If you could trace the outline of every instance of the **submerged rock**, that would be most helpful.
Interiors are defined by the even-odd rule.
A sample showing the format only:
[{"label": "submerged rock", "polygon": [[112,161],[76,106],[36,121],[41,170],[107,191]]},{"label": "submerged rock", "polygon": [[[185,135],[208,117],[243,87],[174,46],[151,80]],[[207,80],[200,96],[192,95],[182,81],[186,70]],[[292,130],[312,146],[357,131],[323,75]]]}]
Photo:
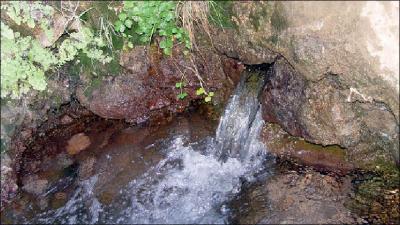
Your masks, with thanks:
[{"label": "submerged rock", "polygon": [[68,144],[66,148],[67,152],[71,155],[73,155],[77,154],[83,150],[90,146],[91,142],[89,137],[86,134],[82,133],[78,133],[70,138],[68,142]]},{"label": "submerged rock", "polygon": [[94,167],[96,160],[94,157],[89,157],[83,161],[79,167],[78,174],[79,179],[82,180],[88,179],[89,177],[93,175]]},{"label": "submerged rock", "polygon": [[33,194],[37,196],[43,194],[46,190],[48,186],[48,181],[44,179],[38,179],[40,178],[36,175],[32,175],[25,178],[23,182],[23,186],[22,189],[27,192],[31,194]]}]

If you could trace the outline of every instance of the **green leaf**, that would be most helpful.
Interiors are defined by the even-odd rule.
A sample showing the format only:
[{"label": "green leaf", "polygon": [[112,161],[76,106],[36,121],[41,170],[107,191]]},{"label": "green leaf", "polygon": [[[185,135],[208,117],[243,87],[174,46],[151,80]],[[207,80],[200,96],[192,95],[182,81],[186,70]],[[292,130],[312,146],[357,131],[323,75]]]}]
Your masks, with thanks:
[{"label": "green leaf", "polygon": [[122,24],[120,27],[119,31],[122,33],[125,31],[125,25]]},{"label": "green leaf", "polygon": [[205,93],[205,92],[204,88],[200,87],[200,88],[196,90],[196,95],[201,95]]},{"label": "green leaf", "polygon": [[128,42],[128,46],[129,48],[133,48],[133,46],[132,42]]},{"label": "green leaf", "polygon": [[212,98],[210,96],[206,96],[208,97],[205,97],[204,101],[205,99],[205,102],[210,102]]},{"label": "green leaf", "polygon": [[7,39],[11,39],[10,40],[14,39],[14,33],[12,29],[10,28],[5,24],[1,21],[1,35],[2,39],[3,37]]},{"label": "green leaf", "polygon": [[128,18],[125,22],[125,26],[128,28],[131,28],[132,27],[133,21],[129,19]]},{"label": "green leaf", "polygon": [[146,43],[150,40],[149,39],[147,36],[143,36],[139,38],[140,42],[145,43]]},{"label": "green leaf", "polygon": [[166,46],[166,42],[167,41],[163,40],[161,42],[160,40],[159,46],[160,48],[164,49],[168,46]]},{"label": "green leaf", "polygon": [[123,24],[123,22],[119,20],[117,20],[114,25],[115,30],[119,32],[121,27]]},{"label": "green leaf", "polygon": [[179,94],[176,96],[180,99],[184,99],[188,94],[185,92]]},{"label": "green leaf", "polygon": [[168,55],[168,56],[172,55],[172,49],[170,48],[164,48],[163,50],[164,54]]},{"label": "green leaf", "polygon": [[33,19],[31,18],[29,18],[27,22],[28,27],[33,28],[35,27],[35,24]]},{"label": "green leaf", "polygon": [[173,45],[173,40],[168,38],[168,39],[165,40],[165,45],[167,48],[171,48]]},{"label": "green leaf", "polygon": [[124,1],[124,8],[132,8],[134,6],[134,2],[130,1]]},{"label": "green leaf", "polygon": [[181,82],[179,82],[175,84],[175,87],[178,88],[182,88],[183,83]]},{"label": "green leaf", "polygon": [[209,91],[208,96],[213,97],[214,96],[214,92],[210,92]]},{"label": "green leaf", "polygon": [[160,29],[162,30],[159,30],[159,35],[162,36],[166,36],[167,34],[167,33],[164,29]]},{"label": "green leaf", "polygon": [[118,17],[121,21],[125,21],[126,17],[127,19],[127,14],[125,13],[120,13],[118,16]]}]

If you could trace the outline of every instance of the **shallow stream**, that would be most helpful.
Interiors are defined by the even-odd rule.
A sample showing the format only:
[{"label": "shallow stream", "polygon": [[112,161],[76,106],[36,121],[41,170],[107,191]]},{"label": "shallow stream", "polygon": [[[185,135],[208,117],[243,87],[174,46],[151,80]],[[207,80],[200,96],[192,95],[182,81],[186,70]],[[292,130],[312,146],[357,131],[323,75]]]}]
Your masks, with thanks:
[{"label": "shallow stream", "polygon": [[63,169],[63,175],[58,175],[44,194],[37,198],[27,194],[20,197],[20,202],[27,204],[20,211],[4,212],[2,218],[6,222],[31,223],[196,223],[228,223],[233,216],[230,201],[241,192],[242,185],[252,183],[260,177],[265,178],[270,173],[274,158],[270,157],[264,146],[258,139],[263,123],[258,96],[264,82],[263,78],[256,75],[245,75],[230,100],[215,132],[215,124],[196,114],[179,117],[174,123],[156,131],[144,128],[127,128],[112,136],[105,147],[93,151],[89,154],[78,157],[78,163],[72,164],[67,171]]}]

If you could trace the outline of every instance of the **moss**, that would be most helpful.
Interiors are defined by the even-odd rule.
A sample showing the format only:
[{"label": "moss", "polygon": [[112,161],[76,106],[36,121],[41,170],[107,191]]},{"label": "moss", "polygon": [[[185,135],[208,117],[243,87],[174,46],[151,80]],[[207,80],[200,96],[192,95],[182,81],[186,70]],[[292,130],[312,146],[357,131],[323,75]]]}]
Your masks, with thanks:
[{"label": "moss", "polygon": [[283,4],[280,2],[276,2],[274,11],[271,17],[271,24],[275,32],[280,32],[284,30],[287,29],[288,25],[288,22],[285,15],[284,10]]},{"label": "moss", "polygon": [[279,36],[276,34],[274,34],[268,38],[267,41],[268,42],[273,43],[271,44],[277,45],[279,41]]},{"label": "moss", "polygon": [[[114,75],[112,76],[118,75],[121,71],[121,67],[119,64],[119,53],[116,51],[113,56],[111,61],[107,64],[103,64],[95,60],[93,60],[86,56],[85,54],[81,53],[78,55],[79,63],[75,64],[74,68],[72,68],[73,72],[78,73],[85,72],[83,73],[90,77],[87,78],[91,79],[95,77],[101,77],[109,75]],[[112,54],[110,50],[107,54]]]},{"label": "moss", "polygon": [[369,223],[385,223],[383,224],[393,223],[400,220],[400,210],[399,205],[400,201],[398,193],[400,182],[400,174],[399,167],[394,164],[382,158],[376,160],[365,167],[364,170],[352,181],[355,185],[355,196],[347,203],[347,207],[351,209],[352,211],[365,218]]}]

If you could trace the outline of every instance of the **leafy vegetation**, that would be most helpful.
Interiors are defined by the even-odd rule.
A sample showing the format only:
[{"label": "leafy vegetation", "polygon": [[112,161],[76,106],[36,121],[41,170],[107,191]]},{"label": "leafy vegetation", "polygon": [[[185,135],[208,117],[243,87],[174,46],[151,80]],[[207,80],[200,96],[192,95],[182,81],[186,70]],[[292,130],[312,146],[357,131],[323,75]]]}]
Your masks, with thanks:
[{"label": "leafy vegetation", "polygon": [[175,87],[179,89],[180,91],[180,92],[177,96],[178,99],[183,99],[188,95],[187,93],[183,91],[183,87],[185,86],[185,83],[181,81],[181,82],[176,83]]},{"label": "leafy vegetation", "polygon": [[[113,46],[119,51],[123,47],[120,43],[124,43],[129,47],[139,44],[150,44],[157,35],[158,46],[163,50],[164,54],[170,56],[174,45],[181,43],[184,47],[183,54],[188,54],[192,47],[192,42],[187,27],[193,22],[188,14],[200,11],[199,15],[203,18],[208,9],[198,9],[203,5],[178,1],[124,1],[122,6],[114,16],[102,15],[97,18],[98,27],[85,26],[93,6],[77,16],[75,13],[79,3],[71,5],[76,9],[67,10],[68,14],[64,14],[62,3],[60,8],[55,8],[49,4],[38,1],[30,2],[26,1],[10,1],[1,4],[2,9],[11,21],[1,22],[1,98],[9,97],[13,99],[18,99],[31,90],[44,91],[47,87],[47,72],[55,70],[69,62],[75,61],[74,66],[82,68],[87,66],[78,66],[89,59],[94,64],[111,64],[112,70],[117,70]],[[45,33],[49,40],[53,40],[50,46],[45,46],[29,33],[12,30],[21,26],[25,26]],[[55,14],[60,13],[69,20],[65,24],[65,29],[62,36],[54,36],[53,22]],[[205,91],[200,74],[195,74],[199,79],[200,87],[197,91],[198,96],[203,96],[206,102],[211,101],[214,93]],[[217,16],[218,21],[222,16],[219,4],[209,1],[206,5],[212,5],[213,11],[213,16]],[[183,99],[188,95],[183,88],[185,84],[180,82],[175,87],[181,89],[177,99]],[[74,20],[79,21],[78,29],[74,28],[72,32],[68,31],[68,27]],[[186,15],[186,22],[183,22],[178,12],[179,7],[184,8]],[[111,10],[110,4],[102,4],[106,10]],[[88,79],[97,79],[96,75]]]},{"label": "leafy vegetation", "polygon": [[56,57],[47,49],[41,47],[37,40],[33,39],[30,37],[21,37],[18,32],[13,32],[8,26],[1,22],[1,97],[3,98],[9,96],[12,98],[17,98],[26,93],[32,88],[41,91],[46,89],[46,79],[44,74],[49,68],[57,63]]},{"label": "leafy vegetation", "polygon": [[[82,27],[76,32],[70,33],[68,37],[64,39],[55,51],[51,48],[46,48],[41,45],[38,40],[30,36],[23,37],[19,32],[15,32],[5,23],[1,22],[1,98],[8,97],[13,99],[17,99],[32,89],[40,91],[46,90],[47,85],[45,73],[50,70],[59,67],[72,60],[81,52],[82,52],[92,59],[105,63],[111,62],[111,57],[107,56],[101,48],[105,47],[106,43],[100,36],[96,36],[89,28]],[[25,23],[32,28],[38,25],[43,29],[46,35],[53,35],[53,31],[49,26],[54,10],[51,6],[36,2],[31,3],[25,2],[8,2],[8,4],[2,4],[2,9],[5,9],[8,16],[18,25]],[[39,19],[33,17],[32,15],[38,12],[42,13]]]},{"label": "leafy vegetation", "polygon": [[151,42],[153,36],[157,35],[163,38],[158,45],[166,55],[171,55],[173,46],[176,39],[180,43],[184,43],[187,49],[190,49],[191,45],[187,31],[177,25],[177,19],[175,14],[176,2],[170,1],[124,1],[122,12],[118,15],[118,19],[115,23],[115,30],[123,34],[121,35],[128,39],[128,46],[132,48],[138,36],[139,43],[148,44]]}]

